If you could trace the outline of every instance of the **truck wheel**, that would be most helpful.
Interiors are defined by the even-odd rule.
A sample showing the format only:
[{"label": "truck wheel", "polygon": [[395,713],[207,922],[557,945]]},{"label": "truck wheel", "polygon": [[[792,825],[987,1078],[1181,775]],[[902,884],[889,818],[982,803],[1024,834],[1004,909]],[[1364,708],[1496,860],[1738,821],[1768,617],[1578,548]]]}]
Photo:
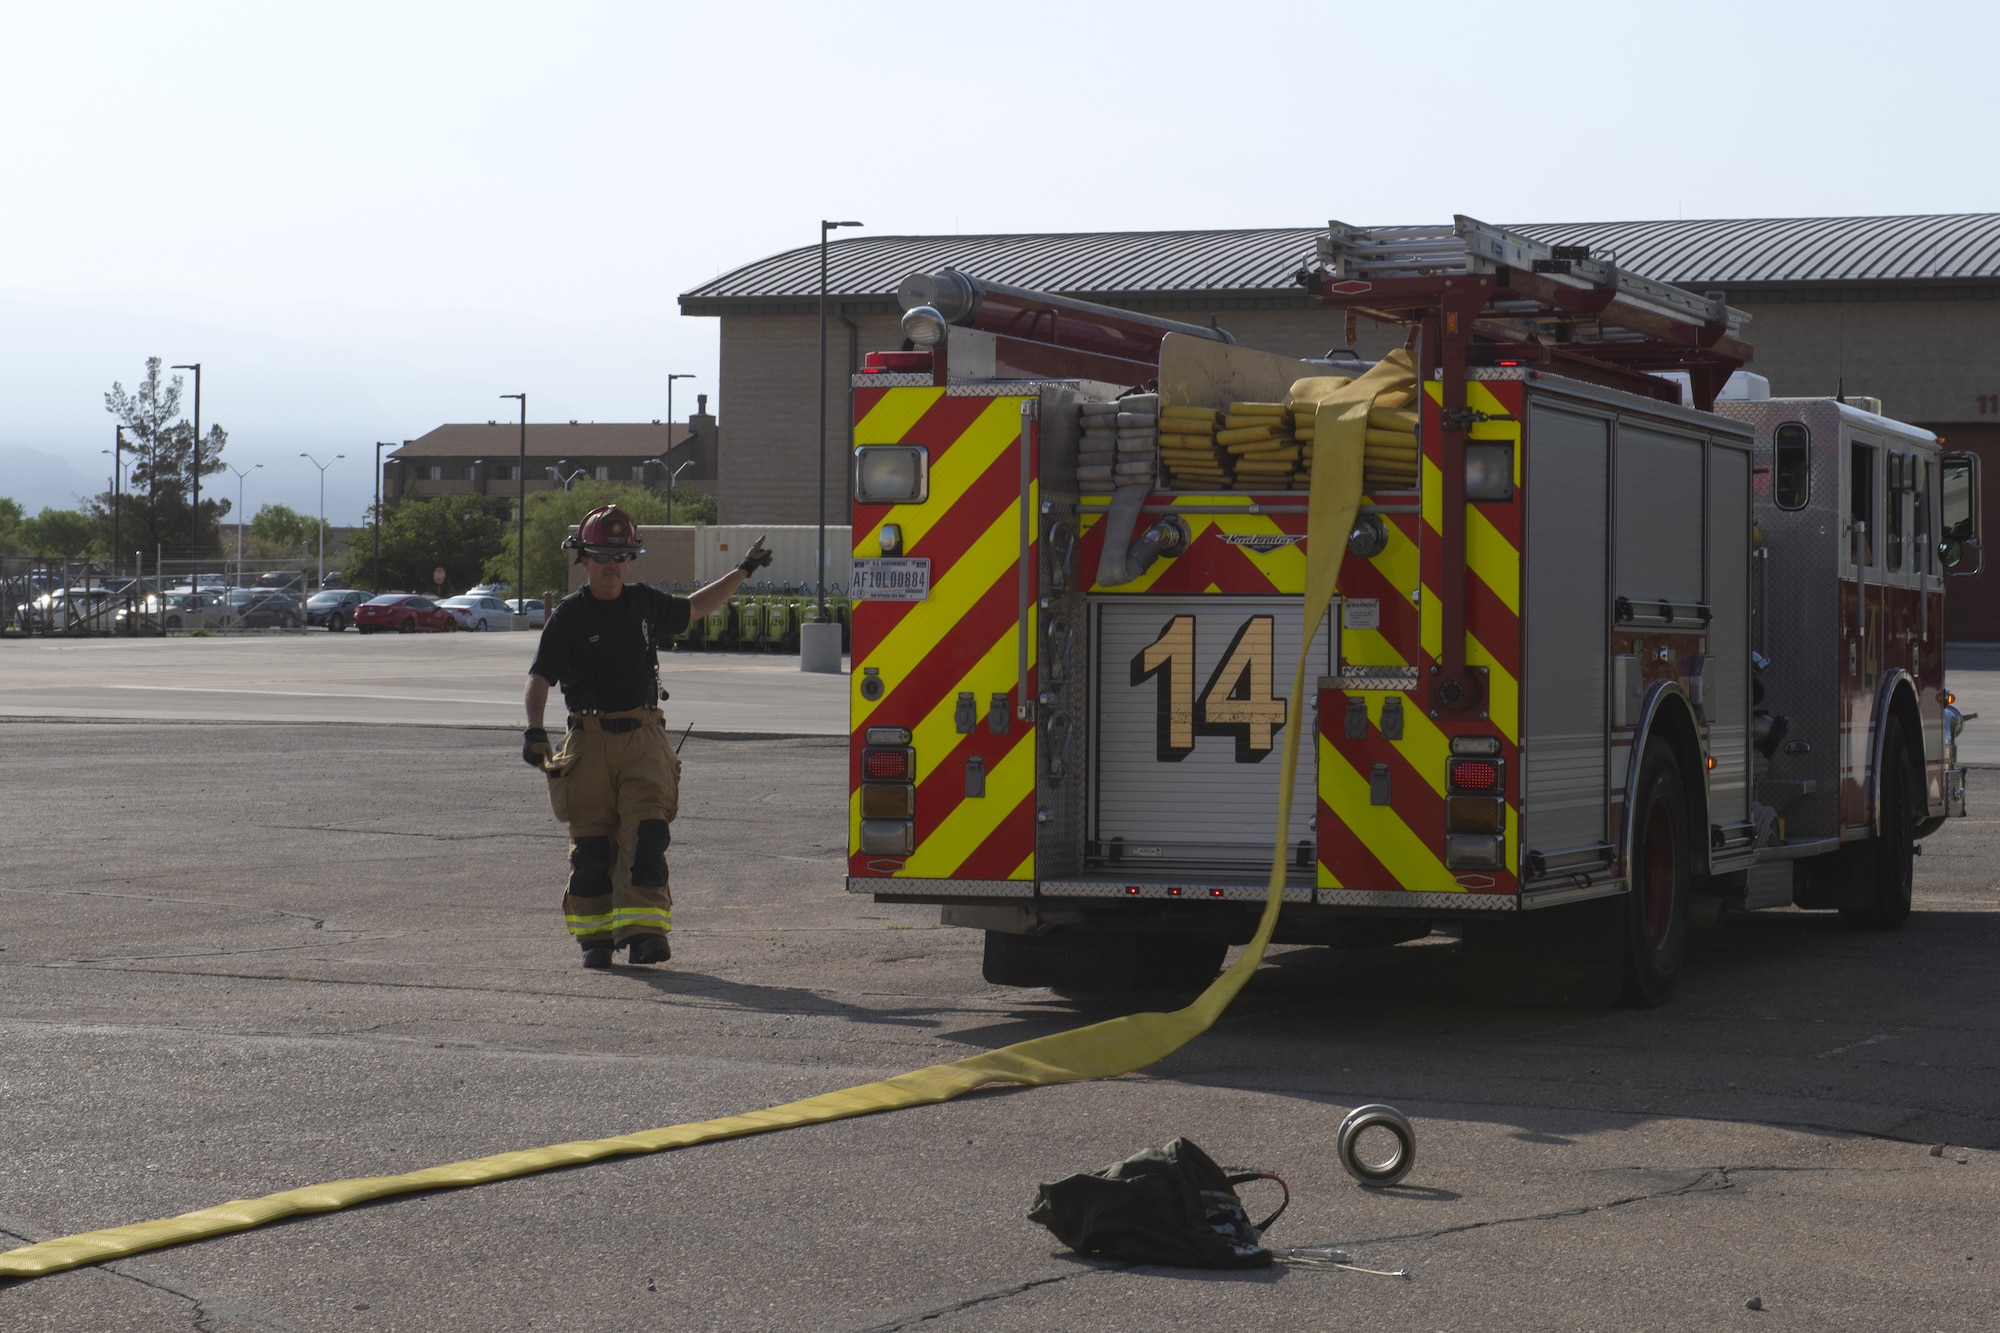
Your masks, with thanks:
[{"label": "truck wheel", "polygon": [[1842,921],[1851,928],[1895,930],[1906,922],[1912,906],[1915,826],[1918,818],[1912,804],[1918,788],[1911,775],[1908,750],[1901,721],[1893,716],[1885,726],[1881,786],[1881,830],[1863,864],[1872,881],[1872,897],[1864,907],[1841,909]]},{"label": "truck wheel", "polygon": [[1627,894],[1627,961],[1624,999],[1634,1007],[1656,1007],[1667,1002],[1685,954],[1691,867],[1685,794],[1678,765],[1669,746],[1657,740],[1647,745],[1634,795],[1638,815],[1628,859],[1631,886]]}]

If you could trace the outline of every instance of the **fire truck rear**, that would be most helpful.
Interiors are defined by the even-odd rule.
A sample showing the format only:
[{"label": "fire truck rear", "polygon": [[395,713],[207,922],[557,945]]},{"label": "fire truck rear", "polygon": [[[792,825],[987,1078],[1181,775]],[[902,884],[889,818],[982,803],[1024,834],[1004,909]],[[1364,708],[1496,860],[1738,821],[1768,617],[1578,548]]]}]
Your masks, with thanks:
[{"label": "fire truck rear", "polygon": [[1749,354],[1741,311],[1602,262],[1461,217],[1448,229],[1330,229],[1306,289],[1332,310],[1407,329],[1416,375],[1370,411],[1363,492],[1331,607],[1306,652],[1309,736],[1288,736],[1283,694],[1301,653],[1314,419],[1295,391],[1368,370],[1360,360],[1301,361],[1236,347],[1226,333],[1005,286],[947,269],[902,284],[908,351],[873,353],[856,379],[850,889],[884,901],[941,903],[944,923],[985,930],[989,982],[1094,989],[1201,985],[1252,929],[1270,876],[1283,746],[1301,746],[1279,942],[1385,945],[1455,928],[1475,995],[1663,1002],[1680,967],[1690,920],[1776,905],[1837,909],[1855,926],[1893,928],[1909,913],[1914,842],[1965,810],[1942,659],[1945,579],[1979,572],[1976,460],[1942,453],[1931,434],[1831,400],[1759,400],[1725,392]]}]

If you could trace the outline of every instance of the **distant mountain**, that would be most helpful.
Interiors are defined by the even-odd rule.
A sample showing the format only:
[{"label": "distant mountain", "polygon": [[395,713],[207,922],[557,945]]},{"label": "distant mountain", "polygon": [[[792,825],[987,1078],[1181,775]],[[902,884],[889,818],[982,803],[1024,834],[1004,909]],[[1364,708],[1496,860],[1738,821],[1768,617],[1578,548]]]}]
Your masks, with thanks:
[{"label": "distant mountain", "polygon": [[0,495],[18,501],[27,515],[33,516],[45,508],[75,509],[80,506],[80,498],[95,495],[108,489],[110,482],[108,465],[103,475],[93,478],[75,469],[70,462],[53,454],[25,447],[0,445]]}]

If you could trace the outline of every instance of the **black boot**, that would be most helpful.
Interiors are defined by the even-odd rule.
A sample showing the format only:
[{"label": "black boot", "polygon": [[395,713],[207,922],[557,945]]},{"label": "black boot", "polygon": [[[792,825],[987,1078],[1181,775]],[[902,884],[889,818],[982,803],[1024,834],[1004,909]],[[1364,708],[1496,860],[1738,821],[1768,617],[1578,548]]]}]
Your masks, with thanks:
[{"label": "black boot", "polygon": [[667,962],[670,957],[670,948],[667,938],[663,935],[648,934],[635,937],[629,943],[628,963],[642,965]]},{"label": "black boot", "polygon": [[587,946],[582,949],[582,963],[585,968],[596,969],[609,968],[612,964],[612,948],[608,946]]}]

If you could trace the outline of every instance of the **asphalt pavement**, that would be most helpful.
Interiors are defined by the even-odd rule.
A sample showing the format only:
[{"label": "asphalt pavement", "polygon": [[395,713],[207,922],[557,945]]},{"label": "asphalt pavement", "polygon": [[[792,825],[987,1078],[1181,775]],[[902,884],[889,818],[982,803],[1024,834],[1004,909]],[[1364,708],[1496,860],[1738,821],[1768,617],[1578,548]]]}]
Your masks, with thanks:
[{"label": "asphalt pavement", "polygon": [[[522,692],[540,633],[337,634],[310,630],[207,637],[0,640],[0,717],[78,719],[520,727]],[[797,655],[743,653],[669,653],[662,656],[670,725],[717,735],[845,735],[846,676],[801,672]]]},{"label": "asphalt pavement", "polygon": [[[1987,1329],[2000,1299],[1992,1220],[2000,1195],[1998,778],[1973,774],[1973,812],[1926,843],[1913,920],[1892,935],[1848,931],[1830,914],[1763,912],[1700,940],[1673,1004],[1653,1011],[1480,1007],[1460,997],[1448,937],[1377,950],[1278,949],[1217,1028],[1149,1071],[1095,1084],[978,1093],[957,1102],[369,1205],[0,1288],[0,1329],[1048,1330],[1242,1327]],[[116,687],[149,674],[94,642],[30,668],[0,644],[0,923],[1,1244],[138,1221],[295,1186],[741,1112],[959,1057],[1171,997],[1095,1002],[983,983],[976,934],[937,927],[934,909],[878,904],[842,890],[846,771],[837,676],[800,679],[794,659],[668,662],[670,689],[694,722],[674,839],[675,957],[665,968],[584,972],[559,922],[564,843],[509,727],[523,654],[462,635],[426,641],[321,636],[270,654],[255,641],[168,641],[173,652],[237,651],[262,683],[221,718],[199,690],[155,691],[142,721]],[[1271,1242],[1344,1245],[1359,1264],[1409,1278],[1294,1267],[1227,1275],[1080,1260],[1023,1217],[1038,1182],[1101,1166],[1179,1133],[1223,1160],[1283,1174],[1295,1197]],[[1400,1188],[1363,1191],[1335,1163],[1332,1132],[1347,1108],[1390,1101],[1417,1122],[1418,1167]],[[213,657],[174,661],[172,684],[211,689],[252,673]],[[314,707],[340,710],[338,724],[248,715]],[[740,698],[775,737],[723,724]],[[680,668],[715,673],[710,696],[677,684]]]}]

